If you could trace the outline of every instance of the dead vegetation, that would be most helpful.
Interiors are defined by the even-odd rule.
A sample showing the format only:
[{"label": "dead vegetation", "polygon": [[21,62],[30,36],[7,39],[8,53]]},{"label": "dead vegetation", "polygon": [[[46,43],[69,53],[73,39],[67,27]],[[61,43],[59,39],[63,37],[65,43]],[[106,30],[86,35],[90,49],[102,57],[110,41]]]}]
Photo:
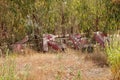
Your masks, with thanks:
[{"label": "dead vegetation", "polygon": [[[29,72],[28,70],[29,75],[27,79],[28,80],[110,80],[111,74],[109,67],[102,67],[97,65],[96,63],[100,63],[105,61],[101,59],[105,58],[101,55],[100,56],[96,54],[92,54],[82,53],[80,51],[76,51],[68,49],[65,53],[38,53],[34,51],[31,50],[28,54],[24,55],[12,55],[12,57],[16,57],[15,62],[16,60],[17,69],[20,76],[23,76],[23,73],[27,73],[23,70],[21,71],[24,67],[26,64],[29,68]],[[98,58],[95,58],[96,57]]]},{"label": "dead vegetation", "polygon": [[85,58],[85,60],[91,60],[97,65],[101,67],[103,67],[108,66],[107,57],[107,56],[104,51],[97,48],[96,48],[95,52],[91,54],[87,54]]}]

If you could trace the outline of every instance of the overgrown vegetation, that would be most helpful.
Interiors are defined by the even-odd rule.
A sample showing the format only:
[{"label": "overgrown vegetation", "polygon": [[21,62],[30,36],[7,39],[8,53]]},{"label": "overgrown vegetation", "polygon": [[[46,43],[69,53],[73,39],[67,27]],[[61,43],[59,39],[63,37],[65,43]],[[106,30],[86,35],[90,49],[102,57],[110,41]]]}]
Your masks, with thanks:
[{"label": "overgrown vegetation", "polygon": [[[85,36],[90,37],[92,34],[92,32],[97,31],[102,31],[106,33],[110,33],[116,31],[114,30],[120,29],[120,4],[119,0],[0,0],[0,51],[1,51],[6,52],[7,48],[12,44],[22,39],[24,36],[29,35],[29,36],[31,43],[36,44],[36,47],[41,48],[38,43],[39,43],[41,39],[40,39],[44,33],[61,34],[66,35],[64,34],[70,33],[68,34],[80,33],[84,33],[88,34]],[[115,79],[120,79],[120,53],[120,45],[119,47],[120,42],[115,40],[113,40],[111,45],[106,50],[108,58],[108,63],[109,61],[111,68],[112,73],[113,71],[114,79],[117,80]],[[16,64],[13,60],[9,59],[6,59],[4,63],[0,66],[1,71],[0,74],[0,80],[8,79],[13,80],[19,80],[19,76],[16,73]],[[103,57],[97,57],[99,55],[95,55],[94,59],[98,61],[102,59]],[[61,60],[63,56],[59,55],[58,54],[58,59]],[[78,79],[80,75],[80,72],[78,72]],[[106,61],[106,56],[104,60],[102,61]],[[56,78],[59,80],[59,76]],[[0,53],[1,56],[1,52]]]},{"label": "overgrown vegetation", "polygon": [[[37,35],[37,39],[38,38],[42,36],[43,33],[62,34],[70,33],[75,33],[84,32],[88,34],[90,34],[86,36],[90,36],[92,31],[100,30],[106,32],[112,31],[120,27],[120,22],[119,24],[120,19],[120,15],[119,17],[120,11],[120,5],[118,1],[117,3],[111,0],[26,0],[28,1],[22,0],[1,0],[0,3],[0,11],[1,9],[0,16],[0,44],[2,47],[6,45],[9,45],[16,42],[23,38],[27,34],[31,36],[30,38],[32,39],[36,38],[34,35]],[[34,40],[33,44],[35,42]]]},{"label": "overgrown vegetation", "polygon": [[0,64],[0,80],[27,80],[29,75],[29,65],[25,65],[22,69],[21,67],[19,71],[17,68],[17,65],[15,61],[15,58],[10,56],[6,56],[3,62],[3,63]]},{"label": "overgrown vegetation", "polygon": [[108,48],[107,46],[106,52],[108,57],[108,61],[110,65],[113,76],[113,80],[120,80],[120,37],[114,36],[111,41],[111,44]]}]

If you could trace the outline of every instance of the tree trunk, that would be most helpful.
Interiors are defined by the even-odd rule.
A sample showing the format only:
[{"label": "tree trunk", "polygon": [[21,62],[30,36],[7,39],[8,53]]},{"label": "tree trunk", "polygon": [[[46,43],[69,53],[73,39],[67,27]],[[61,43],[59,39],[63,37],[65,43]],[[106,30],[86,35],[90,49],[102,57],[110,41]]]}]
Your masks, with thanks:
[{"label": "tree trunk", "polygon": [[99,24],[99,20],[98,15],[95,20],[95,26],[94,26],[96,30],[94,31],[98,31],[99,30],[98,26]]}]

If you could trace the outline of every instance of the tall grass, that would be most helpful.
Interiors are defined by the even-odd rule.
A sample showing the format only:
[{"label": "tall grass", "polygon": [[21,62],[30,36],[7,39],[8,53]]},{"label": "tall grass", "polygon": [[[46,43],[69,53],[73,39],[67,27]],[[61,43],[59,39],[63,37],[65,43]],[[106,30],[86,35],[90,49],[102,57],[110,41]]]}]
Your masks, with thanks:
[{"label": "tall grass", "polygon": [[0,80],[17,80],[18,76],[17,76],[15,68],[16,67],[15,62],[9,59],[8,61],[8,59],[4,61],[4,62],[0,67]]},{"label": "tall grass", "polygon": [[108,61],[110,65],[113,77],[113,80],[120,80],[120,38],[119,40],[120,36],[118,37],[114,36],[116,37],[112,37],[110,47],[109,45],[106,49],[106,52],[108,57]]},{"label": "tall grass", "polygon": [[0,59],[5,61],[2,61],[2,63],[0,63],[0,80],[27,80],[28,74],[29,76],[28,71],[29,70],[26,64],[26,66],[23,66],[25,67],[20,69],[24,70],[24,73],[21,74],[20,72],[22,71],[18,71],[17,66],[17,62],[16,64],[15,58],[7,54],[4,59]]}]

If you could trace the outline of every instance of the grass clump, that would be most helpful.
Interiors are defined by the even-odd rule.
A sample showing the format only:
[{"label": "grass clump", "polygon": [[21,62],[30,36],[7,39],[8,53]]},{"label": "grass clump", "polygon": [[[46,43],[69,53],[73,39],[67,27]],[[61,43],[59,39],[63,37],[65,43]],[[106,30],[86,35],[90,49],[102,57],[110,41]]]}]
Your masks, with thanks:
[{"label": "grass clump", "polygon": [[120,40],[117,38],[113,38],[111,41],[110,47],[109,45],[106,49],[106,52],[108,57],[108,61],[111,68],[111,71],[113,76],[113,80],[120,80]]},{"label": "grass clump", "polygon": [[15,62],[9,59],[10,60],[5,60],[5,61],[0,67],[0,80],[18,80],[18,77],[16,73],[15,66],[16,68]]},{"label": "grass clump", "polygon": [[17,65],[15,59],[16,58],[9,55],[6,55],[4,59],[2,60],[5,60],[1,63],[0,64],[0,80],[27,80],[28,74],[29,76],[28,72],[29,68],[28,70],[28,65],[24,66],[23,70],[24,70],[25,73],[22,74],[22,76],[20,72],[22,72],[17,69]]}]

